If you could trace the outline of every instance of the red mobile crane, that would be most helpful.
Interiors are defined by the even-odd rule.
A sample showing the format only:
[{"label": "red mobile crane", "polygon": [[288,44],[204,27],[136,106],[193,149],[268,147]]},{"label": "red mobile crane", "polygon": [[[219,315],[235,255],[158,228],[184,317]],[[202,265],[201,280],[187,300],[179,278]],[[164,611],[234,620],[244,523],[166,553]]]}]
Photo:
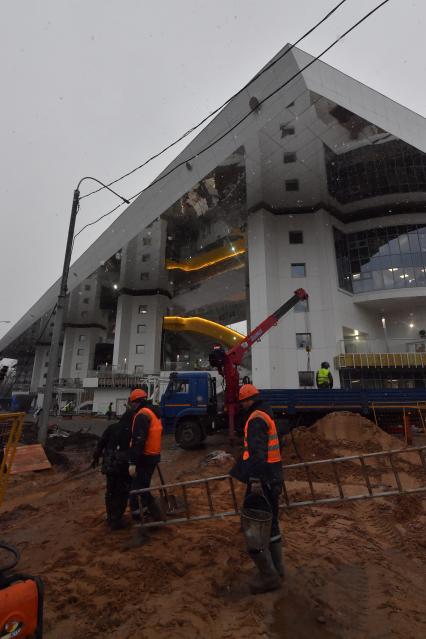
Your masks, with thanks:
[{"label": "red mobile crane", "polygon": [[241,363],[246,353],[250,350],[254,343],[259,341],[274,325],[300,301],[308,299],[308,294],[304,289],[300,288],[295,291],[293,296],[260,324],[246,337],[237,345],[228,351],[226,351],[220,346],[216,346],[210,355],[209,360],[211,365],[218,369],[219,374],[223,376],[225,384],[224,395],[225,410],[228,415],[229,435],[232,442],[235,436],[235,417],[238,411],[239,377],[238,367]]}]

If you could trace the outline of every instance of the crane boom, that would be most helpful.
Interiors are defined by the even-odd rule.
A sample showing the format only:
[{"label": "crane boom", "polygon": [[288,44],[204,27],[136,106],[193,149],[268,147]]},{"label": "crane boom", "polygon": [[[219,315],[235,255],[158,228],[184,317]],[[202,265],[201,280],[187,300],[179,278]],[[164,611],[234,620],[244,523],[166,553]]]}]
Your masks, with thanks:
[{"label": "crane boom", "polygon": [[243,358],[256,342],[257,342],[288,312],[300,301],[308,299],[308,295],[304,289],[300,288],[295,291],[293,296],[260,324],[245,338],[236,346],[226,352],[220,347],[215,349],[210,356],[210,363],[215,366],[223,377],[225,383],[224,396],[225,410],[228,414],[229,434],[232,443],[235,435],[235,416],[238,411],[239,375],[237,366],[241,364]]}]

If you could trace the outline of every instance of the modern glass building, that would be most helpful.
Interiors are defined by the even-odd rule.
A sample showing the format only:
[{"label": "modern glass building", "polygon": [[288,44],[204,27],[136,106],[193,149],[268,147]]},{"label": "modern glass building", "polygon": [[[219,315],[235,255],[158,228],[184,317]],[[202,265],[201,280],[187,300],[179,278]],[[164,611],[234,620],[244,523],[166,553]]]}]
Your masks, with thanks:
[{"label": "modern glass building", "polygon": [[[138,376],[174,370],[206,368],[213,341],[232,346],[246,330],[258,324],[302,286],[310,295],[308,302],[301,303],[255,346],[244,367],[258,386],[271,388],[309,386],[321,361],[329,361],[338,387],[424,387],[426,383],[426,133],[425,119],[320,61],[301,71],[312,58],[298,49],[284,49],[185,149],[150,188],[137,198],[75,264],[58,378],[65,380],[87,378],[106,368]],[[23,370],[33,366],[32,389],[41,389],[49,354],[49,326],[57,292],[56,283],[0,341],[2,354],[19,359]]]}]

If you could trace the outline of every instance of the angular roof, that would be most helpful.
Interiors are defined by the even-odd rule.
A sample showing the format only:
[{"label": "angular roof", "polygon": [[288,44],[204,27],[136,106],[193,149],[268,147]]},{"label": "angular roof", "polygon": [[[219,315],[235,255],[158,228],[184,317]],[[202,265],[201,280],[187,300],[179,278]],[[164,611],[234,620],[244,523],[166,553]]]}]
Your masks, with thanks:
[{"label": "angular roof", "polygon": [[[333,102],[418,149],[426,153],[426,130],[424,118],[319,60],[306,69],[284,87],[280,87],[313,60],[312,56],[296,48],[282,57],[290,45],[286,45],[275,57],[255,78],[249,87],[242,90],[193,140],[160,175],[165,177],[148,188],[131,204],[123,212],[73,264],[71,268],[73,275],[69,282],[71,291],[98,268],[100,262],[107,260],[131,240],[135,234],[150,224],[198,182],[240,147],[256,138],[260,130],[281,113],[284,120],[287,107],[306,89]],[[54,306],[59,288],[59,278],[0,341],[0,351],[4,349]],[[251,110],[249,103],[253,96],[260,101],[275,92],[258,110]],[[185,165],[185,161],[192,157],[190,170]],[[288,111],[289,120],[295,115]]]}]

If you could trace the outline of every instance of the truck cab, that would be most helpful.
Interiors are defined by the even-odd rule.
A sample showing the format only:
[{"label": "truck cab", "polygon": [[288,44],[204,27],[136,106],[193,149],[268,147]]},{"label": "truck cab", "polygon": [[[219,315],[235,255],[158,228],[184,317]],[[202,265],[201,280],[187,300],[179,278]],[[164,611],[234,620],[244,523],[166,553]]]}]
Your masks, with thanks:
[{"label": "truck cab", "polygon": [[161,408],[163,423],[166,431],[175,433],[176,442],[184,449],[194,449],[212,432],[223,425],[225,421],[223,416],[218,411],[218,400],[216,390],[216,379],[207,372],[179,372],[170,374],[169,383],[161,399]]}]

